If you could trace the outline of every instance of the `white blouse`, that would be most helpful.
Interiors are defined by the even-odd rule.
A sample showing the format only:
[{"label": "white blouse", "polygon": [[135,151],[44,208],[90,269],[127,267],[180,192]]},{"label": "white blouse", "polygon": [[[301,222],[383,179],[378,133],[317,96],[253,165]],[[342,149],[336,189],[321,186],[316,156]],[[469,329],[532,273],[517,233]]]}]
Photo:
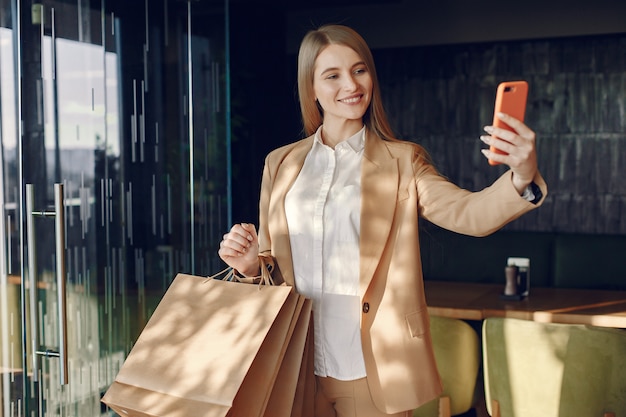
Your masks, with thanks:
[{"label": "white blouse", "polygon": [[315,375],[344,380],[352,380],[366,377],[360,334],[359,258],[360,215],[361,211],[361,166],[364,148],[365,128],[347,140],[337,144],[334,150],[321,142],[321,127],[316,133],[312,148],[306,158],[301,171],[285,199],[285,207],[289,230],[296,286],[298,292],[313,300],[314,329]]}]

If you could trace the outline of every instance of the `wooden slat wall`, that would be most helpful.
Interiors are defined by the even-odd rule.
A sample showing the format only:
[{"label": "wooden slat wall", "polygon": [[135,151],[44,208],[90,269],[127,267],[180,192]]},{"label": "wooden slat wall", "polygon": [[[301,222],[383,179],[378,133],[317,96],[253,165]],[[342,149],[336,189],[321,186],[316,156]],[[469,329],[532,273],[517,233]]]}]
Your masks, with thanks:
[{"label": "wooden slat wall", "polygon": [[481,189],[491,183],[505,168],[488,166],[479,151],[484,146],[478,138],[484,125],[491,123],[496,85],[503,80],[526,79],[530,85],[526,122],[537,133],[539,166],[548,183],[550,192],[544,206],[507,226],[509,230],[606,234],[626,234],[626,34],[608,36],[515,42],[403,48],[374,51],[383,97],[392,125],[399,137],[420,143],[430,152],[439,170],[460,186],[473,190]]}]

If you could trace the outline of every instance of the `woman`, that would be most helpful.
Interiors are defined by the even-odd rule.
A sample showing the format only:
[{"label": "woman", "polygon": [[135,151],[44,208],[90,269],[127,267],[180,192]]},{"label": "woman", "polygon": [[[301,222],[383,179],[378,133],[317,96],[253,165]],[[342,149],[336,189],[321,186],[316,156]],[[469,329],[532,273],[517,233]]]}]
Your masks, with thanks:
[{"label": "woman", "polygon": [[259,276],[259,257],[266,259],[274,278],[313,300],[316,390],[315,416],[362,417],[410,416],[411,410],[438,396],[442,392],[431,343],[421,268],[418,225],[420,215],[443,228],[474,236],[488,235],[541,203],[548,190],[537,169],[534,133],[523,123],[503,114],[499,117],[516,131],[510,132],[487,125],[482,141],[509,154],[495,154],[484,148],[485,157],[509,165],[511,169],[488,188],[474,193],[458,188],[437,173],[423,148],[413,143],[397,140],[391,131],[382,104],[372,55],[365,41],[351,28],[330,24],[308,33],[301,43],[298,60],[298,89],[305,131],[309,137],[271,152],[266,158],[261,189],[259,234],[252,224],[235,224],[220,244],[219,255],[229,265],[245,276]]}]

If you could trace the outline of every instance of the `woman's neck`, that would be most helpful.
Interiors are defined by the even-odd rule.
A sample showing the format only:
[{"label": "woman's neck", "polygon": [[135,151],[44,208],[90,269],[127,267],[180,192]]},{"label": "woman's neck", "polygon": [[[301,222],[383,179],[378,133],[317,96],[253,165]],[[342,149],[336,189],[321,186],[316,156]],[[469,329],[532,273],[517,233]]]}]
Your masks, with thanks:
[{"label": "woman's neck", "polygon": [[363,125],[362,120],[346,120],[341,123],[335,123],[325,120],[322,125],[321,136],[323,143],[334,149],[336,145],[348,139],[362,129]]}]

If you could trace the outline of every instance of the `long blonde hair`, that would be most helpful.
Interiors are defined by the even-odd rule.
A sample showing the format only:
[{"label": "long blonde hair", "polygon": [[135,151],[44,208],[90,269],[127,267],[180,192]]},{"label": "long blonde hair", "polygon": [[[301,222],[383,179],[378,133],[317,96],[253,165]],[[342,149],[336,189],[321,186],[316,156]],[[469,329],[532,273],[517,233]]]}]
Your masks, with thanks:
[{"label": "long blonde hair", "polygon": [[372,78],[372,99],[363,119],[365,126],[385,140],[397,140],[390,127],[382,102],[373,56],[366,42],[355,30],[343,25],[324,25],[317,29],[309,31],[304,37],[300,46],[298,58],[298,92],[305,135],[312,135],[323,122],[323,111],[316,101],[313,86],[315,61],[323,49],[332,44],[347,46],[355,51],[361,58],[365,64]]}]

